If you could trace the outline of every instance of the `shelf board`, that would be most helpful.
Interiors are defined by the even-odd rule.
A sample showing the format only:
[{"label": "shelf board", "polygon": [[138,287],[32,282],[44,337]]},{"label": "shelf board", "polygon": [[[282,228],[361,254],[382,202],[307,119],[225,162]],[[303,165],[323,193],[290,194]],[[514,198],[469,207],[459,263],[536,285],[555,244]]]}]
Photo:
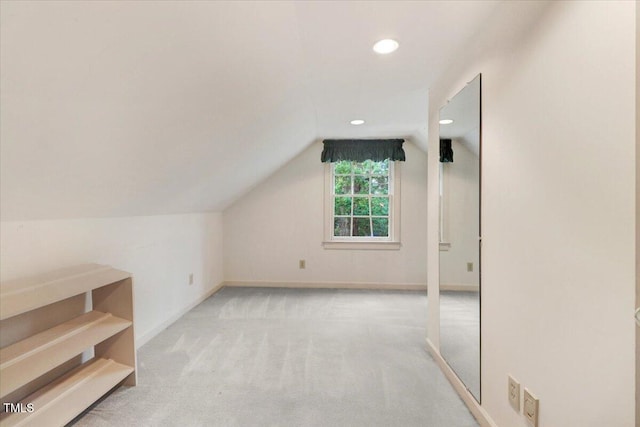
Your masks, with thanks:
[{"label": "shelf board", "polygon": [[23,408],[30,402],[33,406],[33,412],[1,413],[0,418],[0,427],[26,426],[43,427],[64,425],[73,419],[135,370],[131,367],[121,364],[109,359],[95,358],[71,371],[22,400]]},{"label": "shelf board", "polygon": [[93,289],[132,277],[129,273],[106,266],[97,264],[87,264],[60,270],[30,278],[4,282],[0,284],[0,320],[15,316],[28,311],[80,294],[87,292]]},{"label": "shelf board", "polygon": [[110,314],[97,311],[91,311],[76,318],[6,347],[0,350],[0,396],[5,396],[15,390],[86,350],[125,329],[132,325],[131,321],[121,319]]}]

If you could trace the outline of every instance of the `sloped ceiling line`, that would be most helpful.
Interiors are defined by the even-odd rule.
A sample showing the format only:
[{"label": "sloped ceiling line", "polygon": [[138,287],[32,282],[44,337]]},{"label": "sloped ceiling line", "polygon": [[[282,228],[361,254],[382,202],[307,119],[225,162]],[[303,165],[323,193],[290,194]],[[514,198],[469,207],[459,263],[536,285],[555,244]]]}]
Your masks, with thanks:
[{"label": "sloped ceiling line", "polygon": [[[408,137],[426,149],[427,89],[459,46],[475,33],[497,2],[292,2],[202,2],[142,1],[120,2],[0,2],[0,220],[20,220],[147,215],[222,210],[319,138]],[[378,56],[370,49],[377,39],[393,36],[401,42],[400,49],[387,57]],[[356,114],[368,122],[362,127],[348,125]]]}]

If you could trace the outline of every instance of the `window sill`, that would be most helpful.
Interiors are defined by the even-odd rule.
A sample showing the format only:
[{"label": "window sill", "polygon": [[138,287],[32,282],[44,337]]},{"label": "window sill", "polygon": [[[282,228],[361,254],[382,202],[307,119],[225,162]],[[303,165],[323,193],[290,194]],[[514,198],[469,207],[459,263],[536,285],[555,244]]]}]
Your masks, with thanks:
[{"label": "window sill", "polygon": [[400,242],[358,242],[336,241],[325,241],[322,242],[324,249],[336,250],[398,250],[402,247]]}]

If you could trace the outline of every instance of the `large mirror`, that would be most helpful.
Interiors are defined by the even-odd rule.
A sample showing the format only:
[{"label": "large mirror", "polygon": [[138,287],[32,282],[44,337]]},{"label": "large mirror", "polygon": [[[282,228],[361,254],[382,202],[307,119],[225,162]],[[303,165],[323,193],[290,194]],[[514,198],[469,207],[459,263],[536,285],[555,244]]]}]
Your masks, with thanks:
[{"label": "large mirror", "polygon": [[480,210],[481,97],[481,77],[479,74],[457,94],[440,111],[440,263],[440,353],[474,397],[480,402]]}]

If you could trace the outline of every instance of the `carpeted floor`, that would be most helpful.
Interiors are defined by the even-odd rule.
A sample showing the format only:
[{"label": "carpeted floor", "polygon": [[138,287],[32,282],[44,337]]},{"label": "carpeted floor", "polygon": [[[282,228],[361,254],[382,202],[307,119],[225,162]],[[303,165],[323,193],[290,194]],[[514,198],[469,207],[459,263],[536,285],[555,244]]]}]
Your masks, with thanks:
[{"label": "carpeted floor", "polygon": [[140,349],[138,353],[138,387],[118,389],[78,420],[75,426],[368,426],[466,427],[478,425],[425,349],[427,296],[416,292],[289,289],[225,288],[187,314]]},{"label": "carpeted floor", "polygon": [[478,401],[480,397],[480,305],[478,292],[441,291],[440,296],[440,352],[450,366]]}]

